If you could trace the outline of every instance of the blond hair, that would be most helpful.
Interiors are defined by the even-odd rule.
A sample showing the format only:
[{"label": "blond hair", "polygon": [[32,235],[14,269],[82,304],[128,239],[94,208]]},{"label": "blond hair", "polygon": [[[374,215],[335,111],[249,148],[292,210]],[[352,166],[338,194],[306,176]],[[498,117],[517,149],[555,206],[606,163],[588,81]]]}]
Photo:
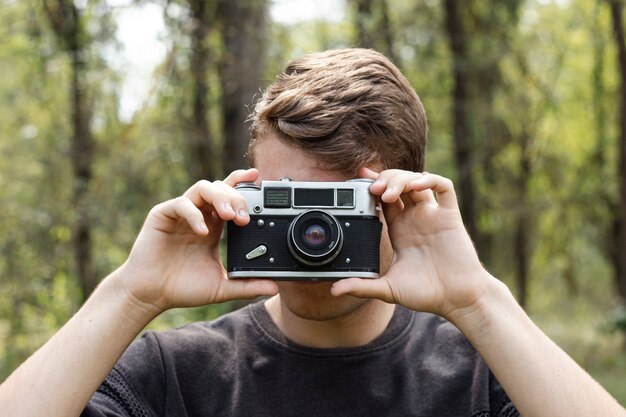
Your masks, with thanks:
[{"label": "blond hair", "polygon": [[263,138],[273,135],[299,148],[316,159],[326,168],[340,171],[347,176],[355,176],[360,167],[380,165],[384,168],[396,168],[414,171],[423,171],[427,133],[426,115],[420,99],[397,67],[380,53],[366,49],[343,49],[310,54],[291,63],[264,92],[251,115],[251,136],[248,153],[251,165],[254,166],[254,146]]}]

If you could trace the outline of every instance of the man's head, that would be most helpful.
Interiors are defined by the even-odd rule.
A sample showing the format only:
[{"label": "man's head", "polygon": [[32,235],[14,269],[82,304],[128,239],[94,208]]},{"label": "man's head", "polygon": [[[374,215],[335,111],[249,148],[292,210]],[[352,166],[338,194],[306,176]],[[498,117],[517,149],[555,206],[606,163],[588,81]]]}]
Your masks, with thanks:
[{"label": "man's head", "polygon": [[[427,127],[425,114],[422,104],[406,79],[388,59],[374,51],[362,49],[348,49],[311,54],[294,62],[266,90],[252,114],[251,140],[249,150],[250,165],[259,169],[259,180],[277,180],[281,177],[288,177],[296,181],[343,181],[356,177],[361,166],[379,170],[394,168],[415,171],[423,171]],[[349,317],[371,301],[348,296],[333,297],[330,292],[331,282],[305,283],[294,281],[278,281],[280,299],[286,309],[298,317],[310,320],[323,321]],[[393,253],[385,225],[383,228],[380,252],[380,271],[383,275],[391,264]]]},{"label": "man's head", "polygon": [[365,49],[343,49],[311,54],[292,62],[266,90],[251,116],[252,121],[249,154],[251,166],[255,166],[254,151],[257,144],[265,138],[274,137],[300,149],[320,162],[325,168],[341,172],[348,178],[356,176],[359,167],[368,166],[423,171],[427,133],[426,115],[420,100],[406,79],[394,65],[380,53]]}]

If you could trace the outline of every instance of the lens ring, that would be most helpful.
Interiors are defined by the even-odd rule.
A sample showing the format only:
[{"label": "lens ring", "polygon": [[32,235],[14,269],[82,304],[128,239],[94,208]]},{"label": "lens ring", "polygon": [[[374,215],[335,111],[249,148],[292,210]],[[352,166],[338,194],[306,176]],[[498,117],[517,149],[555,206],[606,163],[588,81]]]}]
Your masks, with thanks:
[{"label": "lens ring", "polygon": [[[321,210],[309,210],[301,214],[293,220],[289,227],[287,240],[290,253],[301,263],[310,266],[322,266],[334,260],[341,250],[343,242],[343,233],[339,222],[330,214]],[[307,236],[307,232],[311,233]]]}]

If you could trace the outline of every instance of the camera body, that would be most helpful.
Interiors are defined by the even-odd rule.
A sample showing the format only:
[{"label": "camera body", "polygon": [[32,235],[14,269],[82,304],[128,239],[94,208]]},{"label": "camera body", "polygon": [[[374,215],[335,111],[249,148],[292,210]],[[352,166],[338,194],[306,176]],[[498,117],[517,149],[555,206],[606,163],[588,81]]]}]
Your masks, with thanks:
[{"label": "camera body", "polygon": [[357,179],[340,182],[296,182],[286,178],[279,181],[263,181],[260,186],[254,183],[239,183],[235,188],[246,199],[250,213],[250,223],[241,227],[231,221],[227,223],[227,270],[229,278],[268,278],[278,280],[296,280],[311,281],[336,280],[349,277],[379,278],[379,249],[382,227],[377,199],[368,191],[372,181],[368,179]]}]

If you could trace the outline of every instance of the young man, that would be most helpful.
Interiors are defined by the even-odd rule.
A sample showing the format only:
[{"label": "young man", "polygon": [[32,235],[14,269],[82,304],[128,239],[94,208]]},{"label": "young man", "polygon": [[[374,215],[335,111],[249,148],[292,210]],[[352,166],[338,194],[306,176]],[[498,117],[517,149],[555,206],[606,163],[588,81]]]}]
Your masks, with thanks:
[{"label": "young man", "polygon": [[[355,415],[486,416],[580,416],[625,416],[626,411],[531,322],[504,285],[484,270],[462,223],[451,181],[436,175],[422,173],[426,135],[426,118],[419,99],[399,71],[384,56],[370,50],[352,49],[309,55],[290,65],[265,92],[254,113],[250,154],[252,169],[233,172],[225,181],[199,181],[182,196],[158,205],[150,212],[126,263],[104,280],[80,311],[49,341],[0,386],[0,414],[10,416],[155,416],[210,415],[221,416],[268,415],[341,416]],[[340,181],[359,176],[375,180],[369,190],[382,200],[384,226],[380,248],[381,279],[354,278],[328,283],[227,279],[217,251],[224,220],[244,225],[250,221],[245,201],[232,186],[243,181],[275,180],[281,177],[313,181]],[[166,309],[261,296],[272,297],[209,323],[195,323],[175,331],[148,334],[128,348],[147,323]]]}]

